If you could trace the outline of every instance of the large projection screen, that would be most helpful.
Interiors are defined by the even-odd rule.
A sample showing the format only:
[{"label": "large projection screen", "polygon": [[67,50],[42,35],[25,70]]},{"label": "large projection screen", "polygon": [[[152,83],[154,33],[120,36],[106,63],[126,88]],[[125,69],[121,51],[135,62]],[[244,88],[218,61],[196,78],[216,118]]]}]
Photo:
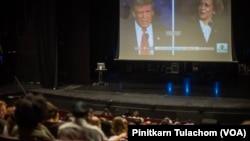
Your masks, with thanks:
[{"label": "large projection screen", "polygon": [[[232,37],[231,4],[231,0],[120,0],[119,34],[119,45],[116,57],[117,60],[123,60],[170,61],[197,61],[220,62],[230,62],[235,61],[233,55]],[[145,37],[148,41],[147,45],[141,45],[143,32],[141,27],[146,27],[146,33]]]}]

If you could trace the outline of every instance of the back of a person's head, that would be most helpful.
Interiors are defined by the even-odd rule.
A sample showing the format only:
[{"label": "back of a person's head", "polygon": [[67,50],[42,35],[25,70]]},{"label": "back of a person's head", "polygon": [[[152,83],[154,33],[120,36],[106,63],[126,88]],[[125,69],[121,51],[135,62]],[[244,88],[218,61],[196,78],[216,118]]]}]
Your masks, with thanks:
[{"label": "back of a person's head", "polygon": [[47,101],[48,112],[48,116],[47,119],[55,119],[59,113],[58,109],[59,108],[52,103],[53,102]]},{"label": "back of a person's head", "polygon": [[134,118],[135,117],[139,117],[139,111],[135,110],[133,113]]},{"label": "back of a person's head", "polygon": [[4,100],[0,100],[0,118],[5,118],[6,111],[7,105],[5,101]]},{"label": "back of a person's head", "polygon": [[101,128],[101,122],[100,118],[96,116],[92,116],[92,117],[89,122],[90,122],[90,124],[94,125],[100,128]]},{"label": "back of a person's head", "polygon": [[18,126],[22,128],[32,128],[36,127],[39,122],[41,122],[47,118],[48,112],[46,102],[47,100],[41,95],[34,95],[31,93],[29,93],[24,96],[24,97],[19,99],[14,103],[15,109],[14,116],[16,120]]},{"label": "back of a person's head", "polygon": [[112,121],[112,125],[111,123],[112,127],[111,129],[114,134],[119,134],[127,130],[127,124],[124,123],[124,121],[123,117],[119,116],[118,116],[114,117],[114,119]]},{"label": "back of a person's head", "polygon": [[82,118],[87,116],[90,108],[88,106],[86,102],[82,101],[79,101],[75,103],[72,107],[71,112],[75,118]]},{"label": "back of a person's head", "polygon": [[102,116],[112,116],[112,114],[108,108],[104,108],[102,112]]},{"label": "back of a person's head", "polygon": [[7,106],[6,102],[4,100],[0,100],[0,106],[5,105],[3,106]]},{"label": "back of a person's head", "polygon": [[167,117],[166,117],[161,121],[161,125],[172,125],[173,123],[171,119]]},{"label": "back of a person's head", "polygon": [[113,135],[111,131],[111,125],[112,121],[108,120],[104,120],[106,121],[102,121],[101,124],[101,128],[107,137],[111,137],[109,136]]}]

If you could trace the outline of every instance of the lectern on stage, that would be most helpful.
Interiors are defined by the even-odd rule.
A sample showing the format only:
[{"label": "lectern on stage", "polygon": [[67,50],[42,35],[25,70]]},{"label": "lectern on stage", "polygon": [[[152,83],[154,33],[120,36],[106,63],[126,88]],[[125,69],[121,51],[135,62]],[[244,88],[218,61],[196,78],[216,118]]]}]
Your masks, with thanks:
[{"label": "lectern on stage", "polygon": [[108,70],[106,68],[106,67],[104,62],[98,62],[97,64],[97,68],[95,69],[98,73],[98,82],[93,83],[93,86],[100,85],[107,85],[107,83],[103,81],[103,72]]}]

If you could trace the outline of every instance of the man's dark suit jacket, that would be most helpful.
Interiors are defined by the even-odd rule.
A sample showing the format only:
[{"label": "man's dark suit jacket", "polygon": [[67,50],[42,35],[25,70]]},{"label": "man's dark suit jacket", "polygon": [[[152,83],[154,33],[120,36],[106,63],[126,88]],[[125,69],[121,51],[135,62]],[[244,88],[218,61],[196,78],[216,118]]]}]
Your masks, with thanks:
[{"label": "man's dark suit jacket", "polygon": [[[119,55],[121,59],[127,58],[130,59],[146,59],[146,61],[148,57],[149,59],[154,58],[160,58],[164,57],[165,54],[166,56],[166,51],[155,51],[155,54],[153,55],[148,56],[142,55],[138,55],[138,51],[136,50],[137,46],[136,32],[135,29],[134,21],[131,22],[131,23],[124,25],[121,27],[120,28],[120,40]],[[170,36],[166,36],[166,33],[167,29],[163,26],[156,24],[157,23],[152,23],[153,31],[154,48],[156,46],[167,46],[171,45],[171,38]],[[129,57],[124,57],[127,56]]]}]

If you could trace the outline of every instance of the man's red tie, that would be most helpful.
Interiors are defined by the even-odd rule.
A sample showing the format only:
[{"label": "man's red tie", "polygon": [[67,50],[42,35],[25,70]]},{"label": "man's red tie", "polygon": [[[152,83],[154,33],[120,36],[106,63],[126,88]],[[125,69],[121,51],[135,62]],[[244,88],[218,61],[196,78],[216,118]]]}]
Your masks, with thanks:
[{"label": "man's red tie", "polygon": [[150,51],[149,48],[148,38],[148,34],[146,32],[146,28],[142,28],[143,33],[142,36],[141,43],[141,47],[140,52],[141,50],[141,55],[149,55]]}]

